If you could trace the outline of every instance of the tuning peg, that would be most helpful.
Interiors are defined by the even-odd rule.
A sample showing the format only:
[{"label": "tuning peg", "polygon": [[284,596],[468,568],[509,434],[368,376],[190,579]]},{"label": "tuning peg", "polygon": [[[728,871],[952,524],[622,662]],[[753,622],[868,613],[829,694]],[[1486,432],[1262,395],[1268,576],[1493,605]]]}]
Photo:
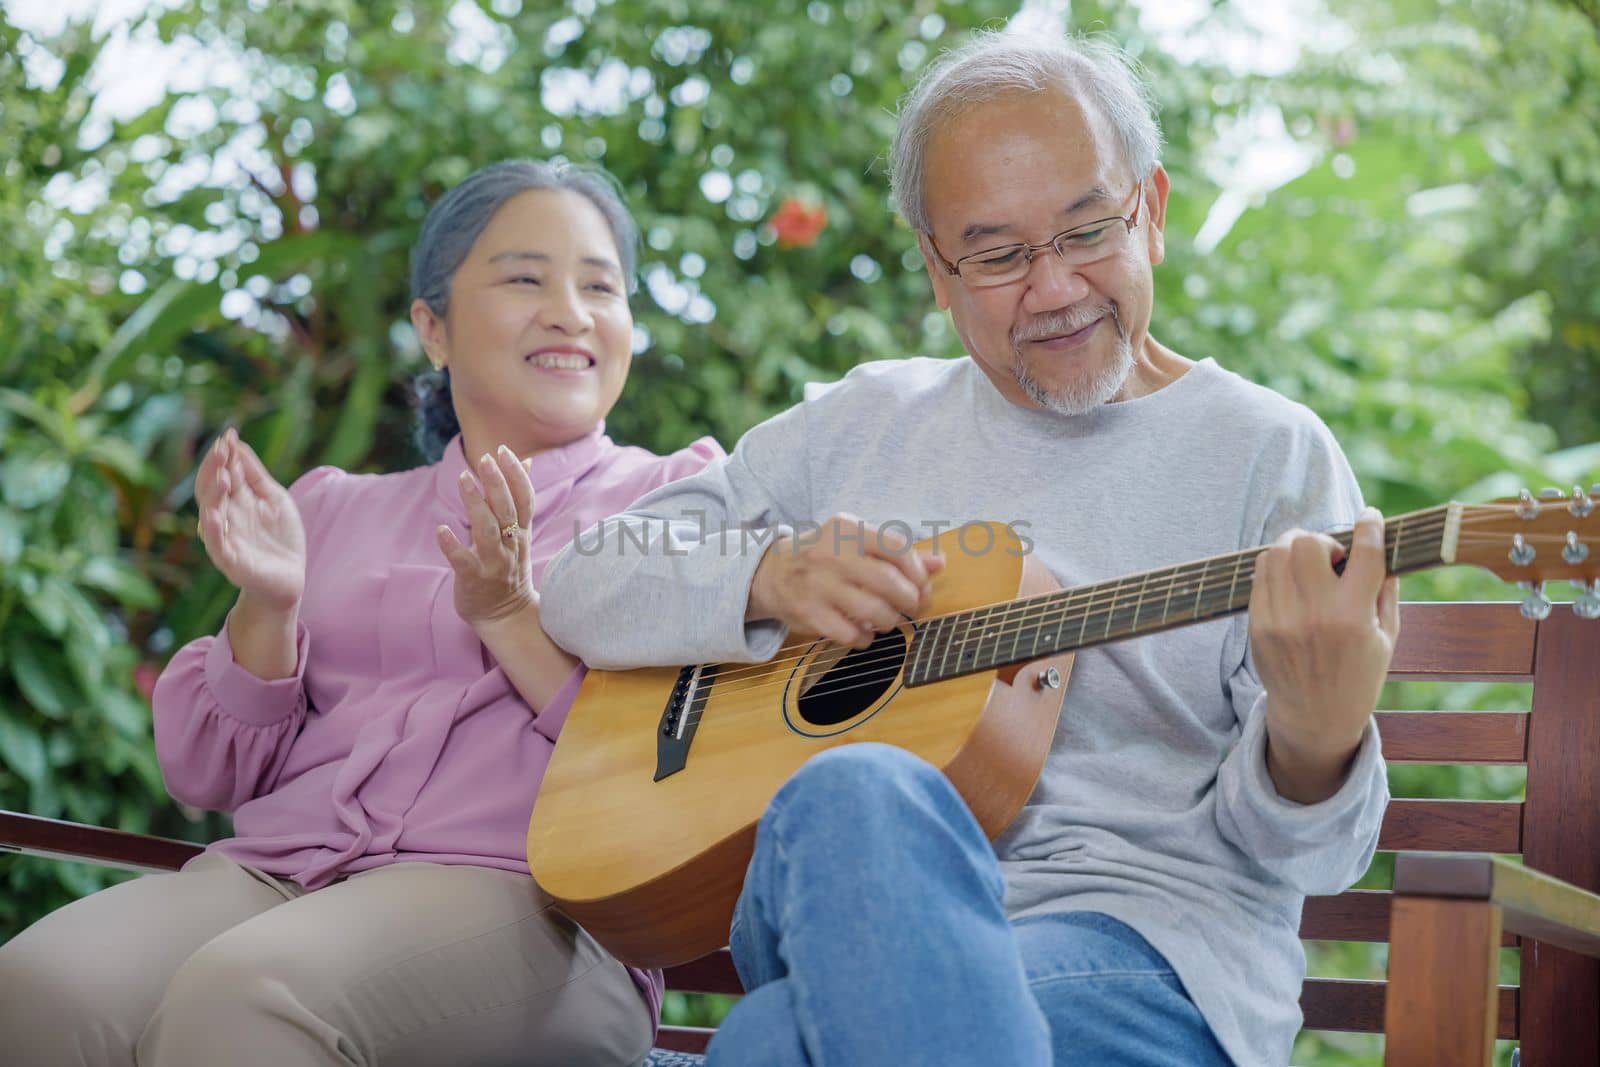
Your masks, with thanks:
[{"label": "tuning peg", "polygon": [[1540,506],[1528,489],[1522,489],[1518,495],[1518,503],[1517,513],[1519,517],[1525,520],[1532,520],[1540,514]]},{"label": "tuning peg", "polygon": [[1527,543],[1522,534],[1514,534],[1513,539],[1513,545],[1507,556],[1510,562],[1517,566],[1526,566],[1534,561],[1537,554],[1535,549]]},{"label": "tuning peg", "polygon": [[1573,602],[1573,611],[1578,617],[1591,620],[1600,619],[1600,579],[1588,583],[1587,590]]},{"label": "tuning peg", "polygon": [[[1569,510],[1575,517],[1584,518],[1593,512],[1595,505],[1594,501],[1589,495],[1584,493],[1581,486],[1574,485]],[[1600,484],[1593,488],[1600,491]]]},{"label": "tuning peg", "polygon": [[1524,617],[1535,620],[1543,620],[1551,614],[1553,604],[1543,592],[1543,582],[1519,582],[1517,586],[1528,591],[1528,595],[1520,605],[1520,612]]},{"label": "tuning peg", "polygon": [[1576,531],[1569,531],[1562,552],[1563,561],[1570,565],[1577,566],[1586,560],[1590,553],[1588,546],[1579,540]]},{"label": "tuning peg", "polygon": [[1546,487],[1541,489],[1538,495],[1539,499],[1544,500],[1557,500],[1563,497],[1563,491],[1557,487]]}]

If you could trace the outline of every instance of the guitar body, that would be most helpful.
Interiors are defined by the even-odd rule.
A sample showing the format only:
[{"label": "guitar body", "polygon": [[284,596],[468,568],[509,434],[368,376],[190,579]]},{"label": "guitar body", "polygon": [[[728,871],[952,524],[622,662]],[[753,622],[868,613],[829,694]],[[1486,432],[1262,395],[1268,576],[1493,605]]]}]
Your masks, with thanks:
[{"label": "guitar body", "polygon": [[[769,665],[719,664],[703,704],[691,708],[695,725],[680,768],[659,777],[664,713],[684,672],[674,668],[589,672],[576,699],[538,794],[528,839],[530,869],[542,889],[616,957],[635,966],[656,967],[681,963],[723,946],[754,842],[755,826],[778,788],[813,755],[837,745],[868,741],[890,743],[918,755],[944,772],[992,839],[1017,816],[1037,781],[1056,728],[1064,689],[1036,684],[1042,672],[1055,667],[1063,687],[1074,655],[1070,652],[909,688],[903,682],[909,625],[860,653],[792,634]],[[935,579],[927,614],[936,616],[1050,592],[1059,586],[1005,525],[988,524],[993,546],[981,553],[965,553],[956,529],[917,547],[937,546],[947,565]],[[965,541],[975,544],[983,539],[969,526]]]}]

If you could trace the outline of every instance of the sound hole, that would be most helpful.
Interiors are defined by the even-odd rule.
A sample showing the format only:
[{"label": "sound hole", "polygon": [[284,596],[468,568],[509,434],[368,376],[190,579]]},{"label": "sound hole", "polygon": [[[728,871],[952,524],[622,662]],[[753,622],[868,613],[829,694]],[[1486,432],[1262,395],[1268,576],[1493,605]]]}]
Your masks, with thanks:
[{"label": "sound hole", "polygon": [[895,682],[906,651],[906,638],[898,629],[877,636],[870,646],[861,650],[847,650],[845,655],[831,661],[824,655],[814,667],[815,673],[807,673],[797,704],[800,715],[807,723],[817,726],[832,726],[846,721],[871,707]]}]

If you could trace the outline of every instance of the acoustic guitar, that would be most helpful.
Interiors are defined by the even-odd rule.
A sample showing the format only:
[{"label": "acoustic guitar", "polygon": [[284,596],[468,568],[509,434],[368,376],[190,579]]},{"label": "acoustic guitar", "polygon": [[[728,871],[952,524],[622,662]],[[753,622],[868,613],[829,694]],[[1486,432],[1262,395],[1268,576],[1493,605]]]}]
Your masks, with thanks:
[{"label": "acoustic guitar", "polygon": [[[576,697],[540,789],[527,840],[532,876],[566,913],[623,962],[648,967],[678,964],[724,946],[761,814],[778,787],[811,756],[835,745],[874,740],[901,746],[942,769],[992,839],[1017,816],[1036,783],[1061,713],[1063,689],[1076,650],[1238,613],[1248,606],[1258,548],[1064,590],[1006,525],[988,524],[988,551],[965,553],[960,529],[918,545],[946,556],[946,566],[935,578],[926,616],[907,621],[860,651],[794,633],[770,661],[590,672]],[[1572,608],[1586,618],[1600,617],[1598,484],[1587,493],[1548,491],[1482,506],[1450,504],[1386,520],[1387,568],[1398,574],[1451,564],[1475,564],[1528,587],[1523,613],[1541,618],[1553,609],[1541,586],[1547,580],[1570,578],[1584,589]],[[1349,549],[1351,530],[1331,535]],[[965,543],[986,540],[969,529]]]}]

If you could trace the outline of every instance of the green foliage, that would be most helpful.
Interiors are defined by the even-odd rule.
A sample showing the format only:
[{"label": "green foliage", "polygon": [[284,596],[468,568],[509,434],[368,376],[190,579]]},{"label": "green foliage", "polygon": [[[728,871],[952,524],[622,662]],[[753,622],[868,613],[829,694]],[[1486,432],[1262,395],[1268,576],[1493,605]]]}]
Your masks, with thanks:
[{"label": "green foliage", "polygon": [[[216,628],[232,597],[192,536],[195,457],[223,425],[237,425],[284,480],[320,462],[380,471],[413,464],[404,384],[423,364],[406,321],[408,252],[428,203],[475,168],[504,157],[557,155],[603,165],[618,177],[642,227],[642,289],[634,304],[644,346],[610,429],[620,439],[666,450],[707,432],[730,444],[751,424],[863,360],[961,351],[930,297],[912,236],[890,208],[884,163],[897,99],[939,49],[1014,14],[1016,0],[574,0],[562,6],[511,0],[309,0],[295,5],[179,0],[131,29],[221,62],[222,84],[182,83],[143,112],[108,122],[90,86],[106,39],[76,25],[45,41],[0,20],[0,140],[13,146],[0,171],[0,673],[0,807],[204,838],[220,831],[164,800],[140,686],[180,642]],[[1162,108],[1172,189],[1153,332],[1181,353],[1218,361],[1314,407],[1345,445],[1369,498],[1388,512],[1499,494],[1523,485],[1600,480],[1600,240],[1600,35],[1588,0],[1391,0],[1345,6],[1286,74],[1236,73],[1219,47],[1178,59],[1131,7],[1073,3],[1073,26],[1107,30],[1143,58]],[[105,877],[73,864],[0,863],[0,938]],[[1306,163],[1297,178],[1276,184],[1224,163],[1261,117],[1277,116]],[[1431,768],[1398,772],[1396,794],[1517,796],[1521,781]],[[1504,596],[1484,575],[1451,571],[1407,583],[1410,597]],[[1308,1034],[1296,1062],[1372,1063],[1371,1047]],[[1243,5],[1217,4],[1190,36],[1253,37]],[[774,222],[786,204],[827,212],[815,240],[785,240]],[[1313,967],[1360,974],[1382,964],[1364,947],[1314,953]],[[725,1001],[669,1002],[678,1020],[715,1020]],[[1242,186],[1244,210],[1229,228],[1208,227]],[[1404,693],[1411,706],[1450,706],[1451,693]]]}]

